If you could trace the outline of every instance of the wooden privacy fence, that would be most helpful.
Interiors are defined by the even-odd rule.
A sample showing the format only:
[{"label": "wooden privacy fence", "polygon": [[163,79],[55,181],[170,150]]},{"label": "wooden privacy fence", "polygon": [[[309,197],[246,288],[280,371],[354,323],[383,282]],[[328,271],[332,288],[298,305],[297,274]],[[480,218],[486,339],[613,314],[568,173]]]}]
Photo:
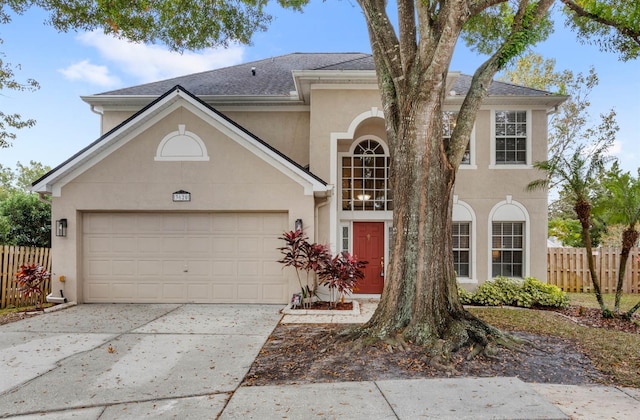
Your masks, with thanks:
[{"label": "wooden privacy fence", "polygon": [[[23,264],[34,264],[43,266],[49,272],[51,272],[51,256],[49,248],[22,247],[0,245],[1,257],[0,261],[2,267],[0,281],[0,309],[11,307],[19,307],[33,305],[38,301],[35,297],[28,299],[23,299],[18,289],[18,285],[14,281],[15,274]],[[50,279],[42,286],[42,294],[40,298],[42,303],[51,289]]]},{"label": "wooden privacy fence", "polygon": [[[557,286],[567,292],[593,292],[593,286],[587,260],[586,248],[547,248],[547,282]],[[593,250],[595,267],[603,293],[614,293],[616,288],[621,248],[598,248]],[[623,293],[640,293],[640,264],[638,260],[640,253],[640,248],[632,248],[627,264],[623,289]]]}]

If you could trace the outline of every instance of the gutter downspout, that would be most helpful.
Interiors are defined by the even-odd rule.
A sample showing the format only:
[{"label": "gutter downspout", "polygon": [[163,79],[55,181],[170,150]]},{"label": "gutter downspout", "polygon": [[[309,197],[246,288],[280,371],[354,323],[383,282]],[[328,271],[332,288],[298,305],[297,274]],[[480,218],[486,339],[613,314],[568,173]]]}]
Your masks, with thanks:
[{"label": "gutter downspout", "polygon": [[325,192],[324,200],[321,202],[315,205],[314,210],[314,241],[317,242],[319,233],[318,223],[319,215],[319,208],[326,206],[330,202],[333,195],[333,185],[331,188]]}]

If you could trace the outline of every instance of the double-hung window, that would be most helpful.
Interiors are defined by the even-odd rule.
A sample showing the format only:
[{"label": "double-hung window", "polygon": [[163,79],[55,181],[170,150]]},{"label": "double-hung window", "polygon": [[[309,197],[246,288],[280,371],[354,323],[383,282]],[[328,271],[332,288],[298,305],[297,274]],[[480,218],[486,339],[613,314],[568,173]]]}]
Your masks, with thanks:
[{"label": "double-hung window", "polygon": [[527,165],[527,149],[528,145],[527,128],[527,111],[495,111],[495,165]]},{"label": "double-hung window", "polygon": [[470,266],[471,235],[470,232],[470,222],[453,222],[452,227],[453,251],[454,266],[457,277],[462,277],[467,278],[471,277]]},{"label": "double-hung window", "polygon": [[493,222],[492,227],[492,277],[502,276],[509,277],[523,277],[524,269],[524,222]]}]

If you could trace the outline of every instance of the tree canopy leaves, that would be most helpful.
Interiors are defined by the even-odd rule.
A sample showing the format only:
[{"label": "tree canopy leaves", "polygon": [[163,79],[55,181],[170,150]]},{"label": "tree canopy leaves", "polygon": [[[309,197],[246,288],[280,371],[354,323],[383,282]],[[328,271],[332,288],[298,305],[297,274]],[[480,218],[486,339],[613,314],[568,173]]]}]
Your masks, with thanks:
[{"label": "tree canopy leaves", "polygon": [[636,59],[640,54],[640,2],[625,0],[561,0],[568,12],[566,21],[567,25],[576,31],[581,42],[594,44],[604,51],[617,52],[622,60]]}]

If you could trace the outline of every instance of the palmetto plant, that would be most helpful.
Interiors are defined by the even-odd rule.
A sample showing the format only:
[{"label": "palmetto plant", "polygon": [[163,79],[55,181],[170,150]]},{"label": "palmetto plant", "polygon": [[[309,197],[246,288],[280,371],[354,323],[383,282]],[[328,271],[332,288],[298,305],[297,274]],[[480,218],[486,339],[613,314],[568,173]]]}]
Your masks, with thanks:
[{"label": "palmetto plant", "polygon": [[614,139],[614,133],[618,130],[615,121],[611,121],[614,114],[607,119],[603,117],[604,120],[598,132],[594,130],[592,134],[599,133],[592,145],[580,144],[562,153],[551,156],[548,160],[533,164],[537,169],[545,171],[547,175],[545,178],[533,181],[526,186],[529,190],[559,186],[567,192],[581,226],[583,242],[586,248],[588,265],[594,287],[594,293],[604,316],[608,318],[612,315],[604,302],[592,252],[592,243],[590,231],[592,220],[592,206],[593,192],[607,165],[613,159],[608,153]]},{"label": "palmetto plant", "polygon": [[[640,171],[637,177],[633,177],[629,172],[622,172],[616,161],[602,181],[603,193],[596,204],[595,208],[604,218],[608,224],[620,224],[625,226],[622,236],[622,246],[618,272],[614,309],[617,315],[620,311],[620,303],[627,262],[632,248],[637,244],[640,233],[636,228],[640,220]],[[629,318],[632,313],[626,314]]]}]

